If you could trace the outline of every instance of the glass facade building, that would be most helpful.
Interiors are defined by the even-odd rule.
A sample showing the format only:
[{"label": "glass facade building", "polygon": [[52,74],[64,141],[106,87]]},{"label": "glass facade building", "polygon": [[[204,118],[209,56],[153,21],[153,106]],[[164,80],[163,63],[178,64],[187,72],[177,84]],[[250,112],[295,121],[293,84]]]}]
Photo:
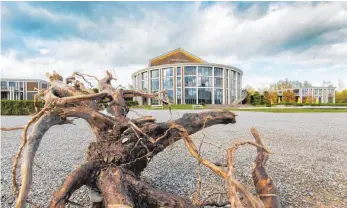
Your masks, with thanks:
[{"label": "glass facade building", "polygon": [[[132,78],[133,85],[135,89],[153,93],[158,91],[167,90],[170,101],[174,104],[232,104],[236,101],[241,98],[241,94],[242,78],[243,72],[238,68],[231,66],[209,63],[204,61],[197,57],[195,57],[182,49],[178,49],[162,56],[151,60],[149,67],[146,68],[133,73]],[[158,104],[158,101],[139,97],[134,98],[142,105],[149,105]]]},{"label": "glass facade building", "polygon": [[44,80],[34,79],[12,79],[5,78],[1,79],[1,100],[32,100],[34,99],[34,95],[38,93],[40,89],[46,89],[48,88],[50,83]]}]

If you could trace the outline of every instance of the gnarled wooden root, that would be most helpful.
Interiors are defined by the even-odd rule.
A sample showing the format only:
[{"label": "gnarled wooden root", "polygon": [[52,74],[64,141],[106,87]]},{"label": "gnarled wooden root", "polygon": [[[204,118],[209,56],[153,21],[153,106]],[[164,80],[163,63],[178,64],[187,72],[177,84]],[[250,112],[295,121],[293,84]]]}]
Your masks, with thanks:
[{"label": "gnarled wooden root", "polygon": [[171,208],[178,207],[190,207],[192,208],[197,207],[193,203],[186,199],[182,197],[162,191],[154,188],[149,184],[145,182],[138,179],[130,174],[126,174],[124,180],[125,178],[125,184],[128,185],[130,191],[133,195],[134,201],[136,207],[173,207]]},{"label": "gnarled wooden root", "polygon": [[16,207],[19,208],[24,207],[29,192],[32,181],[32,176],[33,162],[35,155],[40,143],[42,138],[45,133],[51,126],[59,124],[64,122],[59,116],[43,115],[37,122],[32,131],[32,132],[27,141],[27,145],[24,151],[22,166],[21,167],[22,185],[20,189],[16,203]]},{"label": "gnarled wooden root", "polygon": [[101,165],[99,161],[91,161],[82,165],[75,170],[70,174],[67,177],[60,189],[56,191],[50,203],[50,208],[63,208],[68,201],[73,192],[80,188],[81,186],[93,183],[93,180],[95,180],[95,176],[97,175]]},{"label": "gnarled wooden root", "polygon": [[123,179],[125,174],[123,173],[122,169],[114,167],[110,167],[103,170],[101,171],[98,182],[99,189],[100,189],[103,195],[104,201],[105,206],[111,208],[119,208],[134,207],[134,203],[129,194],[125,185],[124,187],[124,181]]},{"label": "gnarled wooden root", "polygon": [[[218,124],[226,124],[235,123],[236,115],[228,111],[219,111],[185,114],[177,120],[172,120],[171,115],[168,122],[156,123],[154,117],[143,117],[132,120],[126,117],[129,110],[124,98],[138,96],[148,97],[158,99],[160,93],[150,94],[133,90],[124,90],[112,87],[111,80],[116,80],[109,71],[104,79],[95,78],[98,82],[98,93],[84,87],[83,83],[79,82],[76,77],[84,78],[85,74],[75,73],[64,82],[62,77],[54,71],[53,75],[47,74],[51,82],[51,87],[40,94],[45,102],[44,109],[34,116],[33,120],[29,122],[24,130],[22,145],[14,163],[14,179],[16,168],[22,147],[25,146],[24,155],[21,169],[22,185],[16,203],[16,208],[24,208],[31,185],[34,156],[46,131],[53,125],[67,124],[72,122],[66,118],[81,118],[87,121],[96,137],[97,141],[91,143],[87,152],[87,163],[78,168],[69,175],[63,185],[54,195],[50,203],[50,207],[64,207],[66,203],[70,203],[69,198],[73,192],[83,185],[87,185],[95,192],[91,200],[94,207],[192,207],[212,205],[221,206],[229,203],[234,207],[240,207],[247,205],[254,207],[280,207],[276,189],[272,181],[267,175],[264,167],[269,152],[264,146],[260,138],[255,142],[251,141],[240,142],[228,149],[228,158],[227,165],[212,162],[202,157],[196,147],[190,135],[206,127]],[[151,158],[175,142],[182,138],[192,156],[225,180],[229,189],[229,201],[219,202],[210,199],[202,200],[197,199],[193,203],[182,197],[167,193],[156,189],[139,179],[140,174],[146,167]],[[258,148],[253,173],[253,180],[260,198],[251,194],[243,185],[234,178],[234,153],[238,146],[249,144]],[[26,130],[33,122],[35,124],[30,135],[26,138]],[[171,104],[164,91],[164,102]],[[102,108],[112,115],[106,115],[100,112]],[[243,195],[243,201],[238,195]],[[13,184],[16,188],[16,180]]]},{"label": "gnarled wooden root", "polygon": [[[278,191],[273,181],[268,175],[265,168],[265,165],[268,158],[268,153],[264,151],[264,149],[258,147],[257,150],[257,156],[254,162],[252,174],[252,178],[257,192],[260,198],[264,204],[266,208],[280,208],[281,206],[278,194]],[[262,146],[264,146],[263,142],[259,134],[255,128],[251,128],[251,132],[255,139],[256,143]]]}]

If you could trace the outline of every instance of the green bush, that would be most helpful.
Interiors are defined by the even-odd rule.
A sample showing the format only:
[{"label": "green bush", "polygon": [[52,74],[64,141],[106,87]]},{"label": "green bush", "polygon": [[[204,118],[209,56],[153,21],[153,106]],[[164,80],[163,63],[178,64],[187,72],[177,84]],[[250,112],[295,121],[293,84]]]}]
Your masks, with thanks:
[{"label": "green bush", "polygon": [[272,105],[270,104],[266,104],[266,107],[272,107]]},{"label": "green bush", "polygon": [[251,104],[254,105],[261,105],[261,94],[260,96],[259,92],[255,92],[253,96],[252,95],[253,98]]},{"label": "green bush", "polygon": [[130,107],[134,106],[138,106],[139,105],[138,101],[129,100],[128,102],[127,100],[127,105]]},{"label": "green bush", "polygon": [[[1,100],[1,115],[29,115],[34,113],[35,112],[34,101],[32,100]],[[39,106],[39,110],[40,109],[44,106],[43,102],[38,102]]]},{"label": "green bush", "polygon": [[334,107],[335,106],[347,106],[347,103],[335,103]]},{"label": "green bush", "polygon": [[315,103],[309,104],[311,103],[306,103],[303,105],[308,106],[347,106],[347,103],[334,103],[336,104],[332,103],[321,103],[317,104]]},{"label": "green bush", "polygon": [[280,104],[287,106],[292,106],[294,104],[290,102],[283,102]]}]

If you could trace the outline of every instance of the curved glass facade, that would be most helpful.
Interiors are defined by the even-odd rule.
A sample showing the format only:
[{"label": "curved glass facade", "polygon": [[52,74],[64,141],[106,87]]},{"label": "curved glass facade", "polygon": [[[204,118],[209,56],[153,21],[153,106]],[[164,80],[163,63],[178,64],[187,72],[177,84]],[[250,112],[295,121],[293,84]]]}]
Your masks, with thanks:
[{"label": "curved glass facade", "polygon": [[[179,64],[174,64],[149,67],[134,73],[132,77],[134,88],[140,90],[153,93],[158,91],[167,90],[169,98],[173,104],[230,104],[241,98],[242,71],[234,67],[222,65],[205,63],[201,64]],[[136,100],[141,104],[158,104],[158,102],[154,100],[137,97]]]}]

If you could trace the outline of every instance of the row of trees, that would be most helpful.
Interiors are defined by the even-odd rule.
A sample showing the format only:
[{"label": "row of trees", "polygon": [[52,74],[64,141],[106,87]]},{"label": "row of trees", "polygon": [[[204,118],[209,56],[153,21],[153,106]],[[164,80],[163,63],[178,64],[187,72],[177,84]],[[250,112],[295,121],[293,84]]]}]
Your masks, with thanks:
[{"label": "row of trees", "polygon": [[[278,80],[275,84],[271,84],[270,87],[257,90],[250,86],[246,86],[246,90],[248,94],[245,100],[244,104],[261,105],[278,103],[278,96],[275,90],[281,90],[293,88],[312,87],[311,83],[307,81],[303,81],[293,80],[283,79],[285,80]],[[335,92],[335,103],[347,103],[347,90],[343,90],[344,86],[342,80],[338,80],[338,88]],[[290,103],[297,103],[298,101],[294,92],[290,90],[286,90],[288,91],[283,91],[283,94],[281,102]],[[309,104],[315,102],[314,97],[306,97],[300,102]],[[321,87],[335,87],[330,81],[323,81]]]},{"label": "row of trees", "polygon": [[277,90],[279,90],[291,88],[311,87],[312,87],[312,84],[310,82],[306,81],[301,82],[303,81],[294,80],[290,80],[286,78],[287,79],[277,81],[275,84],[270,84],[270,89]]},{"label": "row of trees", "polygon": [[338,103],[347,103],[347,91],[346,89],[341,91],[339,92],[340,91],[336,91],[335,96],[335,102]]},{"label": "row of trees", "polygon": [[[269,91],[265,91],[261,94],[260,92],[256,91],[252,94],[248,94],[245,100],[246,105],[247,104],[258,105],[268,105],[278,103],[278,96],[276,92],[271,90]],[[291,103],[295,103],[297,102],[296,97],[294,92],[290,91],[284,91],[283,94],[281,102]]]}]

